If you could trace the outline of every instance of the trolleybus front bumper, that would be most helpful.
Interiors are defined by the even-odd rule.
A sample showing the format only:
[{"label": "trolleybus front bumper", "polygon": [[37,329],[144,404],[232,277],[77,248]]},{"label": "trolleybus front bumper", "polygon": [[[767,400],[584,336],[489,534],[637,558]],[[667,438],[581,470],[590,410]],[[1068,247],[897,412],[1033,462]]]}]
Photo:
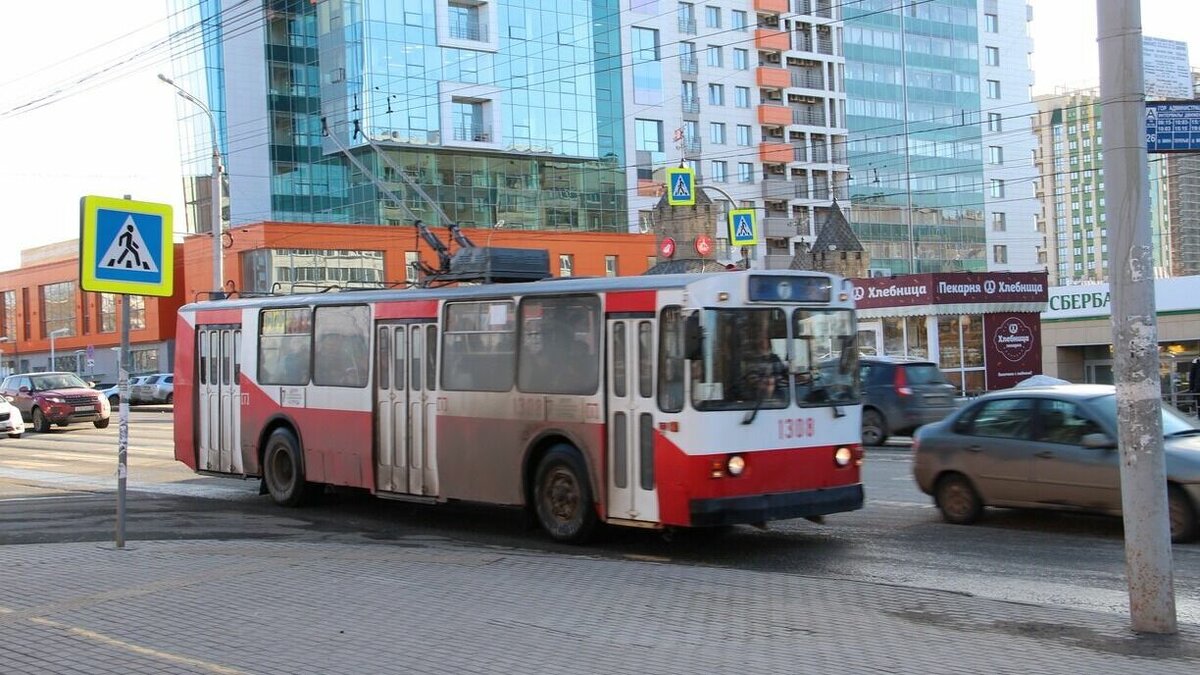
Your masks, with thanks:
[{"label": "trolleybus front bumper", "polygon": [[773,494],[691,500],[689,504],[691,526],[710,526],[755,523],[786,519],[816,516],[861,509],[864,502],[864,492],[861,483],[847,486]]}]

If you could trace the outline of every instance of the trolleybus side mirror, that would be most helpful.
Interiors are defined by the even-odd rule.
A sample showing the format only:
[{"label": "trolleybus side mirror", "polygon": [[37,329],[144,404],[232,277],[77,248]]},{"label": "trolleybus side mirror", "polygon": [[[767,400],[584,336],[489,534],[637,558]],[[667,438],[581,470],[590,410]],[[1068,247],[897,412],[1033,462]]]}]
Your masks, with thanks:
[{"label": "trolleybus side mirror", "polygon": [[702,358],[703,352],[703,333],[699,319],[699,313],[693,313],[685,319],[685,332],[684,336],[685,344],[685,358],[691,360],[696,360]]}]

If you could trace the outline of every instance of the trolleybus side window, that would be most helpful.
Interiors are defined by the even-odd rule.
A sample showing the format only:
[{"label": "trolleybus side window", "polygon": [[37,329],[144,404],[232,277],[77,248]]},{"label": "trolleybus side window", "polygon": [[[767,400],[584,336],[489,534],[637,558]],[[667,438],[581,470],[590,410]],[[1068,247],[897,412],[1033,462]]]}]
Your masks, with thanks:
[{"label": "trolleybus side window", "polygon": [[662,309],[659,324],[658,393],[658,406],[664,412],[678,412],[682,410],[684,399],[685,344],[684,321],[681,308],[677,306],[669,306]]},{"label": "trolleybus side window", "polygon": [[[623,399],[627,394],[627,383],[626,332],[624,323],[614,323],[612,336],[613,352],[611,356],[613,365],[613,395]],[[623,483],[618,487],[624,487]]]},{"label": "trolleybus side window", "polygon": [[436,390],[436,361],[438,345],[437,334],[437,329],[435,325],[429,325],[426,330],[426,343],[427,347],[426,362],[426,386],[427,390]]},{"label": "trolleybus side window", "polygon": [[549,298],[525,298],[520,305],[521,344],[519,364],[518,385],[522,392],[587,395],[595,393],[599,384],[600,304],[597,296],[569,296]]},{"label": "trolleybus side window", "polygon": [[370,308],[365,305],[320,307],[316,308],[315,323],[316,349],[312,381],[317,385],[347,387],[365,387],[368,381],[369,369],[369,352]]},{"label": "trolleybus side window", "polygon": [[259,382],[263,384],[288,385],[308,384],[311,358],[311,310],[307,308],[290,308],[263,310],[260,321],[259,355]]},{"label": "trolleybus side window", "polygon": [[390,336],[392,328],[388,327],[382,327],[378,329],[377,342],[377,352],[376,361],[377,381],[376,385],[377,389],[384,390],[388,389],[390,385],[390,349],[391,343]]},{"label": "trolleybus side window", "polygon": [[639,321],[638,326],[638,370],[639,394],[643,399],[652,397],[653,379],[653,354],[652,325],[650,321]]},{"label": "trolleybus side window", "polygon": [[476,302],[448,303],[445,307],[445,316],[442,343],[441,375],[442,389],[473,391],[507,391],[512,389],[515,377],[515,318],[514,303],[509,299]]}]

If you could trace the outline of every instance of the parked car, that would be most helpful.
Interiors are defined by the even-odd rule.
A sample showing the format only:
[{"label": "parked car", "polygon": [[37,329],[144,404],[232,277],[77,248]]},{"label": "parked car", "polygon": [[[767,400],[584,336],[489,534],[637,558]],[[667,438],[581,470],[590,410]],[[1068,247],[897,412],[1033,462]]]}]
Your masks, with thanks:
[{"label": "parked car", "polygon": [[[139,396],[139,388],[152,376],[148,375],[142,375],[140,376],[131,376],[128,383],[130,395],[130,405],[147,402]],[[110,408],[115,409],[119,406],[119,384],[113,384],[102,390],[103,394],[109,402]]]},{"label": "parked car", "polygon": [[25,428],[24,421],[19,411],[7,397],[0,396],[0,433],[7,433],[10,438],[21,438]]},{"label": "parked car", "polygon": [[890,357],[862,357],[860,361],[863,408],[862,427],[862,443],[867,446],[882,445],[890,435],[910,434],[921,425],[941,420],[958,408],[956,388],[946,381],[937,364],[931,361]]},{"label": "parked car", "polygon": [[73,373],[67,372],[15,374],[7,377],[0,386],[0,394],[9,399],[20,412],[25,421],[32,422],[34,430],[40,433],[48,432],[53,424],[66,426],[73,422],[92,422],[96,428],[105,428],[109,425],[110,409],[108,400]]},{"label": "parked car", "polygon": [[139,386],[137,399],[139,403],[159,404],[173,404],[173,373],[166,373],[149,376]]},{"label": "parked car", "polygon": [[[986,394],[947,419],[920,428],[914,438],[914,475],[921,490],[932,496],[946,521],[962,525],[977,521],[986,506],[1078,510],[1121,515],[1120,457],[1115,440],[1117,434],[1115,388],[1108,385],[1060,385],[1040,388],[1018,388]],[[1193,540],[1198,535],[1197,514],[1200,509],[1200,425],[1164,404],[1162,412],[1171,532],[1173,541]]]}]

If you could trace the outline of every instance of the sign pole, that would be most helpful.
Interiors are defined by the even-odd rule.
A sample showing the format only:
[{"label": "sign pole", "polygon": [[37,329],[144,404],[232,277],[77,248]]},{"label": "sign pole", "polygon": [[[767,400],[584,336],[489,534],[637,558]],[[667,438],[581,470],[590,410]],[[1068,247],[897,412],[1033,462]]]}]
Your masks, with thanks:
[{"label": "sign pole", "polygon": [[118,479],[117,504],[116,547],[123,548],[125,541],[125,507],[126,495],[129,403],[130,394],[128,366],[130,362],[130,312],[129,303],[131,296],[121,295],[121,340],[118,377],[119,401],[118,463],[117,473]]},{"label": "sign pole", "polygon": [[1159,379],[1158,337],[1149,210],[1140,0],[1097,0],[1099,60],[1104,138],[1103,156],[1108,190],[1108,213],[1118,216],[1111,230],[1109,273],[1112,291],[1112,342],[1114,349],[1120,477],[1131,625],[1134,631],[1172,634],[1177,632]]}]

